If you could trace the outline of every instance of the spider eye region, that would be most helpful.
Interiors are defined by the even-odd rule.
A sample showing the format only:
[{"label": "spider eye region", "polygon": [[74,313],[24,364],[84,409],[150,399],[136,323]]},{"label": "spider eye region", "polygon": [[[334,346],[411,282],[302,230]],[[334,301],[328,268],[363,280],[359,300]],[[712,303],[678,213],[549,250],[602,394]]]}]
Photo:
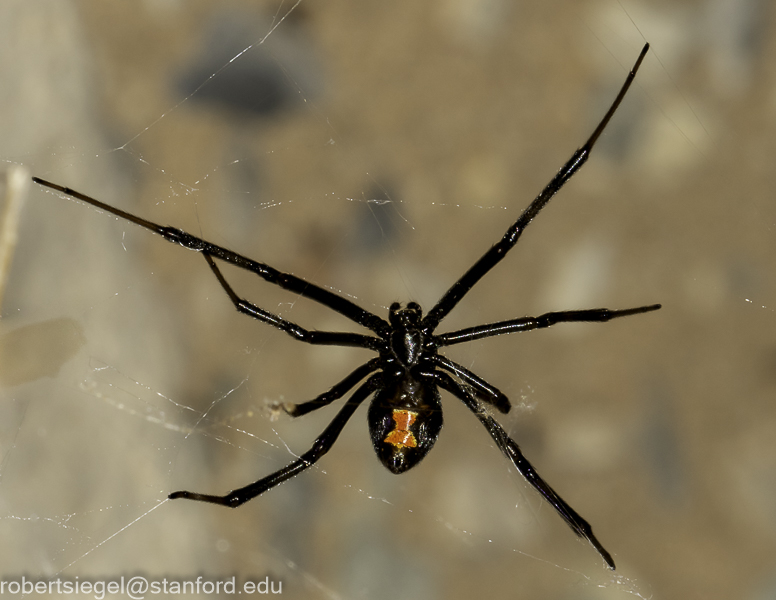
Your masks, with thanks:
[{"label": "spider eye region", "polygon": [[421,379],[407,374],[399,377],[389,377],[385,387],[377,392],[369,408],[368,419],[371,439],[378,458],[387,469],[396,474],[400,474],[418,464],[432,448],[438,437],[443,423],[440,398],[437,388]]},{"label": "spider eye region", "polygon": [[389,320],[391,325],[396,329],[413,328],[417,328],[420,323],[422,315],[422,310],[419,304],[415,302],[409,302],[406,307],[402,308],[400,303],[394,302],[389,309]]}]

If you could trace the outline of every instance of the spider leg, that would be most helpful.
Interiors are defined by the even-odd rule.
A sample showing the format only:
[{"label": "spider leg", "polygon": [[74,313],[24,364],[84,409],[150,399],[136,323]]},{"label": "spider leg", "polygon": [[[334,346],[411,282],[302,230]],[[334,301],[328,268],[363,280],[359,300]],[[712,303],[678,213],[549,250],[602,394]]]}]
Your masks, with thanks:
[{"label": "spider leg", "polygon": [[[252,272],[270,283],[331,308],[358,324],[367,328],[379,335],[388,335],[390,326],[384,319],[362,308],[353,302],[330,291],[288,273],[281,272],[263,263],[258,262],[173,227],[159,225],[104,203],[70,188],[49,182],[33,176],[34,182],[78,199],[145,228],[161,236],[168,241],[179,244],[188,249],[208,254],[238,267]],[[270,322],[267,318],[256,317]]]},{"label": "spider leg", "polygon": [[517,242],[523,231],[549,201],[582,166],[586,162],[593,147],[627,92],[649,48],[646,43],[614,101],[605,115],[585,144],[576,151],[541,192],[522,213],[514,224],[509,228],[500,241],[493,246],[457,281],[452,285],[439,301],[427,314],[423,321],[423,327],[429,332],[434,330],[439,323],[457,304],[475,284],[497,264]]},{"label": "spider leg", "polygon": [[344,379],[335,385],[329,390],[323,393],[314,399],[299,404],[289,403],[284,403],[283,408],[291,417],[298,417],[328,405],[334,401],[340,398],[345,394],[367,375],[380,367],[380,357],[373,359],[357,368]]},{"label": "spider leg", "polygon": [[464,402],[486,428],[503,454],[510,459],[517,469],[536,490],[549,502],[577,535],[586,539],[593,545],[611,569],[615,570],[615,564],[610,554],[603,547],[592,532],[591,526],[554,491],[539,475],[534,468],[523,455],[518,445],[510,438],[506,432],[483,408],[468,392],[447,374],[436,371],[434,377],[440,386]]},{"label": "spider leg", "polygon": [[379,338],[355,333],[308,330],[275,314],[260,308],[250,302],[240,298],[226,280],[218,267],[209,252],[203,251],[204,257],[217,279],[237,310],[242,313],[269,324],[287,333],[297,340],[316,345],[330,345],[353,346],[376,349],[383,343]]},{"label": "spider leg", "polygon": [[437,366],[451,373],[470,386],[480,399],[495,407],[500,412],[504,414],[508,413],[511,408],[510,402],[506,395],[496,388],[481,378],[464,367],[441,355],[435,355],[433,359]]},{"label": "spider leg", "polygon": [[177,499],[182,498],[216,504],[234,508],[254,498],[291,478],[313,465],[330,450],[347,422],[361,403],[377,388],[380,382],[381,374],[375,374],[359,387],[322,433],[315,441],[309,450],[285,467],[247,486],[234,490],[223,496],[209,495],[185,491],[179,491],[169,494],[168,499]]},{"label": "spider leg", "polygon": [[552,312],[546,313],[537,317],[526,317],[467,328],[435,336],[439,346],[447,346],[493,336],[549,327],[557,323],[566,322],[605,322],[616,318],[653,311],[661,308],[660,303],[636,308],[614,310],[605,308]]}]

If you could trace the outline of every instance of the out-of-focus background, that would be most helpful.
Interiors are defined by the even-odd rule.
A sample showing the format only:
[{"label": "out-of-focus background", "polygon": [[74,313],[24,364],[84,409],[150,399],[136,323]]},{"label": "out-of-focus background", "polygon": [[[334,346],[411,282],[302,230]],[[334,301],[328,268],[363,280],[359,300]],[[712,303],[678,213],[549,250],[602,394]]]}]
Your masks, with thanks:
[{"label": "out-of-focus background", "polygon": [[[465,344],[448,353],[511,396],[515,409],[499,419],[541,473],[590,523],[619,566],[612,574],[522,479],[460,401],[444,396],[446,425],[434,451],[417,468],[398,478],[382,468],[371,450],[363,407],[318,467],[236,510],[164,498],[178,488],[220,494],[269,474],[306,450],[338,409],[333,406],[295,421],[270,411],[271,402],[310,400],[371,356],[363,350],[310,347],[236,313],[202,258],[101,212],[32,185],[27,192],[0,321],[0,577],[114,579],[271,578],[292,598],[658,598],[759,600],[776,595],[776,202],[776,7],[761,0],[583,1],[435,0],[431,2],[196,1],[6,0],[0,7],[0,158],[6,170],[17,166],[163,224],[171,224],[334,290],[384,316],[391,301],[417,300],[427,309],[506,229],[590,132],[611,102],[645,40],[653,44],[634,85],[584,168],[531,225],[516,248],[454,311],[439,331],[553,310],[663,303],[662,311],[601,324],[573,325]],[[241,295],[308,328],[359,330],[340,316],[229,268],[224,271]]]}]

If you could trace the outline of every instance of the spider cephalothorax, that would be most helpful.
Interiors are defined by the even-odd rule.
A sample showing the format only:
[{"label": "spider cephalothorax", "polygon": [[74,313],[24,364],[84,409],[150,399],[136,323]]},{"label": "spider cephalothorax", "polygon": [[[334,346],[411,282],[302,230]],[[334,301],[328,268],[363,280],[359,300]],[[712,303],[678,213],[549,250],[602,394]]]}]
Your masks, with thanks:
[{"label": "spider cephalothorax", "polygon": [[[236,507],[278,485],[313,465],[329,450],[358,406],[372,395],[368,416],[371,440],[382,464],[394,473],[401,473],[418,464],[432,448],[443,425],[440,387],[463,402],[487,430],[498,447],[524,477],[550,503],[576,534],[590,541],[612,570],[615,562],[593,534],[590,525],[541,478],[516,444],[490,414],[489,406],[505,414],[511,409],[506,395],[474,373],[437,352],[441,348],[478,339],[546,327],[562,322],[599,321],[658,310],[658,304],[619,310],[602,308],[545,313],[537,317],[522,317],[436,335],[436,328],[473,286],[498,263],[517,242],[524,229],[583,164],[626,93],[648,49],[646,44],[608,111],[584,145],[578,149],[499,240],[456,281],[424,317],[419,304],[411,302],[404,307],[397,303],[390,306],[388,321],[364,309],[348,299],[316,285],[172,227],[164,227],[111,206],[69,188],[34,178],[38,183],[91,204],[152,231],[165,239],[202,254],[236,310],[288,333],[295,339],[317,345],[355,346],[375,351],[378,355],[349,374],[329,390],[306,402],[284,406],[289,415],[295,418],[328,405],[350,393],[349,398],[308,451],[282,469],[248,485],[221,496],[182,491],[171,493],[169,499],[183,498]],[[335,310],[373,333],[369,334],[309,330],[239,297],[222,275],[215,258],[254,273],[266,281]]]},{"label": "spider cephalothorax", "polygon": [[422,327],[421,319],[422,311],[420,305],[411,301],[404,309],[399,303],[393,303],[389,309],[389,322],[391,326],[391,332],[389,340],[389,351],[384,356],[385,361],[391,361],[396,363],[397,373],[403,370],[411,370],[417,367],[420,358],[430,351],[428,343],[428,337]]}]

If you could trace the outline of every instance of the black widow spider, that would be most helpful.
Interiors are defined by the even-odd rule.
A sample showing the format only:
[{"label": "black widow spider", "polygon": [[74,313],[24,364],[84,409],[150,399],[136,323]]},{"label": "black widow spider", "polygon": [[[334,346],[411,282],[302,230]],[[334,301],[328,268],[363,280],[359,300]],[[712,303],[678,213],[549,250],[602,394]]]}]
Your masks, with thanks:
[{"label": "black widow spider", "polygon": [[[474,285],[499,262],[516,243],[523,231],[557,191],[580,169],[629,88],[650,46],[646,44],[607,113],[583,146],[579,148],[501,238],[444,295],[425,316],[417,302],[391,304],[387,321],[330,291],[172,227],[155,224],[66,187],[35,178],[35,182],[85,202],[153,231],[167,240],[202,254],[215,276],[238,311],[280,329],[296,339],[315,345],[355,346],[374,350],[379,355],[361,366],[327,391],[311,401],[283,406],[289,415],[297,417],[331,404],[360,384],[309,450],[282,469],[248,485],[220,496],[181,491],[170,494],[169,499],[186,498],[235,508],[307,469],[328,452],[351,416],[365,399],[373,395],[368,412],[369,434],[378,457],[385,467],[397,475],[417,465],[435,444],[443,424],[439,387],[461,400],[482,423],[500,449],[535,489],[549,502],[577,535],[586,539],[595,547],[612,570],[615,562],[592,533],[591,526],[542,479],[503,428],[492,418],[488,406],[507,414],[512,405],[503,393],[461,365],[437,353],[443,347],[497,335],[548,327],[560,322],[603,321],[660,309],[660,304],[617,310],[603,308],[555,312],[481,325],[442,334],[433,333],[440,323]],[[214,258],[247,270],[284,289],[327,306],[371,331],[375,335],[306,329],[239,297],[223,276]]]}]

